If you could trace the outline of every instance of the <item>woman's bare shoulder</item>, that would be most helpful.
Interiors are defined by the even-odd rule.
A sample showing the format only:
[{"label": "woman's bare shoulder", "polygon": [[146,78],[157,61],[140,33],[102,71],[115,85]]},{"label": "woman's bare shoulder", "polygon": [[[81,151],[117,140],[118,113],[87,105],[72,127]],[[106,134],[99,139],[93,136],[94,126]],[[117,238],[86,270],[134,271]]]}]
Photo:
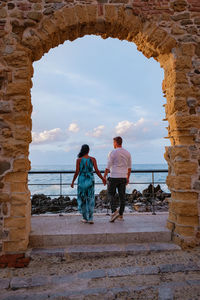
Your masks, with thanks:
[{"label": "woman's bare shoulder", "polygon": [[90,157],[92,156],[88,157],[93,161],[95,161],[96,163],[96,161],[95,157]]}]

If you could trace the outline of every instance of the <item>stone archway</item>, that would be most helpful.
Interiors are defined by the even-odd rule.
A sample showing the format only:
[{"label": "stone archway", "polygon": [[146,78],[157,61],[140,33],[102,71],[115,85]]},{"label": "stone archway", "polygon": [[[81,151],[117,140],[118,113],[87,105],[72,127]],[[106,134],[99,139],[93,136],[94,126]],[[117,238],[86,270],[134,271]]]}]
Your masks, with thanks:
[{"label": "stone archway", "polygon": [[39,60],[50,49],[57,46],[67,40],[73,40],[88,34],[99,35],[103,38],[111,37],[130,41],[135,43],[140,51],[148,58],[152,57],[156,59],[164,70],[163,93],[167,100],[165,107],[168,124],[168,136],[171,142],[171,147],[167,147],[165,155],[169,168],[167,183],[172,194],[170,201],[168,222],[167,226],[172,231],[174,241],[184,246],[190,245],[194,246],[198,243],[200,235],[199,228],[199,193],[200,189],[199,170],[200,159],[199,155],[200,101],[200,42],[199,33],[200,17],[196,16],[199,9],[195,0],[176,0],[172,1],[154,0],[148,2],[140,0],[120,1],[100,1],[83,1],[79,4],[62,0],[26,0],[0,4],[0,34],[1,38],[0,47],[1,56],[0,61],[0,139],[1,143],[0,174],[0,201],[1,205],[0,234],[1,239],[0,248],[1,254],[21,252],[25,252],[28,245],[30,229],[30,195],[27,185],[27,178],[30,165],[28,157],[31,138],[31,114],[32,108],[30,91],[32,84],[33,69],[32,64],[35,60]]}]

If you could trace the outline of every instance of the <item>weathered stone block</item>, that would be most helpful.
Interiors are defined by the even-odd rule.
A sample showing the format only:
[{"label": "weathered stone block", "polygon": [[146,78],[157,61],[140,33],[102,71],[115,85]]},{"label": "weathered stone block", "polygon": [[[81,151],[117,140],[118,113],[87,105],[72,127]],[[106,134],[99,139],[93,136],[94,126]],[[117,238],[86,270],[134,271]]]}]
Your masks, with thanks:
[{"label": "weathered stone block", "polygon": [[180,35],[184,34],[184,29],[183,29],[179,26],[176,24],[175,23],[172,27],[171,32],[173,35]]},{"label": "weathered stone block", "polygon": [[174,62],[175,68],[175,69],[181,71],[185,71],[187,69],[191,69],[192,67],[192,57],[190,56],[180,56],[176,57],[176,58]]},{"label": "weathered stone block", "polygon": [[37,22],[39,22],[42,18],[43,16],[41,12],[33,11],[29,12],[28,11],[27,17]]},{"label": "weathered stone block", "polygon": [[9,164],[11,163],[5,160],[0,160],[0,175],[1,175],[10,169],[11,165]]},{"label": "weathered stone block", "polygon": [[175,223],[177,222],[177,216],[173,211],[169,211],[168,219],[172,222]]},{"label": "weathered stone block", "polygon": [[8,252],[6,253],[12,252],[25,251],[27,250],[28,242],[28,236],[27,239],[18,241],[19,242],[15,241],[5,241],[3,245],[3,251]]},{"label": "weathered stone block", "polygon": [[180,190],[184,191],[185,190],[190,190],[191,188],[191,177],[186,175],[185,177],[184,175],[174,176],[168,175],[166,181],[169,188],[177,190],[177,191]]},{"label": "weathered stone block", "polygon": [[13,182],[17,183],[15,182],[24,183],[25,181],[25,184],[28,180],[28,173],[26,172],[10,172],[6,174],[4,178],[5,183],[6,182],[10,182],[13,183]]},{"label": "weathered stone block", "polygon": [[170,5],[172,9],[176,12],[180,12],[185,10],[187,6],[187,2],[184,0],[175,0],[174,2],[170,2]]},{"label": "weathered stone block", "polygon": [[10,201],[10,197],[8,193],[0,193],[0,202],[6,202]]},{"label": "weathered stone block", "polygon": [[19,182],[15,183],[17,182],[12,183],[14,182],[10,183],[10,190],[12,194],[13,192],[20,193],[26,193],[27,191],[27,183]]},{"label": "weathered stone block", "polygon": [[29,202],[30,202],[30,192],[28,191],[24,193],[19,193],[13,192],[11,195],[11,200],[13,205],[26,204]]},{"label": "weathered stone block", "polygon": [[[0,265],[1,267],[16,268],[22,268],[26,267],[29,263],[30,261],[30,257],[25,257],[25,254],[23,253],[19,253],[15,254],[5,254],[0,256]],[[9,279],[8,281],[8,287],[9,285]]]},{"label": "weathered stone block", "polygon": [[105,5],[105,21],[111,23],[116,21],[117,19],[117,10],[115,6],[109,5]]},{"label": "weathered stone block", "polygon": [[27,159],[16,159],[15,161],[14,159],[13,166],[13,170],[14,172],[21,171],[29,171],[31,167],[30,165],[30,161]]},{"label": "weathered stone block", "polygon": [[192,115],[178,114],[178,112],[174,114],[169,116],[169,122],[171,129],[175,129],[179,128],[180,129],[195,128],[200,128],[200,117],[195,115]]},{"label": "weathered stone block", "polygon": [[198,198],[198,193],[196,192],[197,193],[193,192],[179,192],[173,191],[172,190],[171,195],[173,199],[173,200],[186,201],[190,202],[196,200],[197,202]]},{"label": "weathered stone block", "polygon": [[199,220],[198,216],[186,216],[178,215],[177,218],[177,224],[192,226],[194,226],[195,227],[199,225]]},{"label": "weathered stone block", "polygon": [[18,228],[25,229],[27,221],[28,220],[24,217],[7,217],[5,218],[4,219],[4,228],[8,228],[6,229],[13,228]]},{"label": "weathered stone block", "polygon": [[86,23],[84,24],[88,23],[88,16],[87,9],[85,5],[77,5],[74,7],[74,11],[80,24]]},{"label": "weathered stone block", "polygon": [[177,233],[183,236],[194,236],[195,234],[195,230],[193,226],[185,226],[177,225],[176,223],[175,228],[176,233]]},{"label": "weathered stone block", "polygon": [[200,75],[198,74],[191,76],[191,81],[194,85],[198,85],[199,87],[200,83]]},{"label": "weathered stone block", "polygon": [[78,21],[74,8],[70,8],[67,7],[63,8],[62,13],[64,17],[66,23],[66,27],[67,26],[77,25],[77,21]]},{"label": "weathered stone block", "polygon": [[174,146],[176,147],[171,147],[170,152],[170,158],[173,160],[181,159],[182,160],[189,160],[190,156],[189,152],[187,148],[188,147],[180,146]]},{"label": "weathered stone block", "polygon": [[4,202],[1,204],[1,209],[3,216],[7,216],[9,212],[9,204]]},{"label": "weathered stone block", "polygon": [[171,17],[174,21],[178,21],[186,19],[190,19],[190,14],[187,12],[183,13],[177,14],[176,15]]},{"label": "weathered stone block", "polygon": [[9,66],[19,68],[21,67],[22,68],[28,65],[29,61],[29,59],[27,53],[23,51],[19,51],[15,50],[15,52],[11,54],[7,55],[4,56],[4,58],[9,65]]},{"label": "weathered stone block", "polygon": [[171,211],[176,214],[179,215],[192,216],[196,216],[197,214],[197,202],[195,201],[185,202],[187,201],[178,201],[170,200],[169,203],[169,207],[170,211]]},{"label": "weathered stone block", "polygon": [[18,228],[14,229],[13,228],[9,230],[9,234],[10,240],[13,242],[14,241],[18,242],[22,240],[26,240],[28,236],[28,232],[26,230],[22,229],[16,229]]},{"label": "weathered stone block", "polygon": [[23,154],[24,156],[24,154],[28,155],[28,145],[24,143],[20,142],[21,143],[13,143],[13,141],[8,142],[10,143],[4,143],[2,144],[3,150],[3,151],[5,155],[6,156],[10,157],[10,155],[14,158],[21,154]]},{"label": "weathered stone block", "polygon": [[31,207],[31,201],[29,202],[26,203],[28,204],[23,204],[19,205],[15,204],[12,204],[10,211],[10,216],[13,217],[27,217],[29,215]]},{"label": "weathered stone block", "polygon": [[2,19],[7,17],[7,10],[5,8],[1,8],[0,11],[0,18]]},{"label": "weathered stone block", "polygon": [[97,18],[97,6],[95,5],[88,5],[87,8],[88,13],[88,17],[89,23],[95,23]]},{"label": "weathered stone block", "polygon": [[28,93],[30,86],[28,83],[29,82],[24,81],[26,82],[19,82],[9,83],[7,87],[7,96],[18,95],[28,95]]},{"label": "weathered stone block", "polygon": [[191,162],[175,161],[174,164],[174,170],[176,175],[191,175],[196,174],[198,166],[197,163]]}]

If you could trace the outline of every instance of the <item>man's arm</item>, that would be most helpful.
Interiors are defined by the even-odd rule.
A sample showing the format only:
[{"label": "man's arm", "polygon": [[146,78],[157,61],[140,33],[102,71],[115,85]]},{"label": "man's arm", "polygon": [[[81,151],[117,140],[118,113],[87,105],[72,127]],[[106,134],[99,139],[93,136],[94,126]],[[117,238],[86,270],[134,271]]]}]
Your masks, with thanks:
[{"label": "man's arm", "polygon": [[104,174],[104,178],[106,179],[108,174],[110,171],[108,168],[106,168]]},{"label": "man's arm", "polygon": [[127,176],[127,180],[126,185],[130,184],[129,183],[129,180],[131,172],[131,168],[128,168]]},{"label": "man's arm", "polygon": [[104,173],[104,178],[106,179],[109,172],[110,172],[110,168],[112,165],[112,158],[111,151],[108,155],[108,159],[107,166]]}]

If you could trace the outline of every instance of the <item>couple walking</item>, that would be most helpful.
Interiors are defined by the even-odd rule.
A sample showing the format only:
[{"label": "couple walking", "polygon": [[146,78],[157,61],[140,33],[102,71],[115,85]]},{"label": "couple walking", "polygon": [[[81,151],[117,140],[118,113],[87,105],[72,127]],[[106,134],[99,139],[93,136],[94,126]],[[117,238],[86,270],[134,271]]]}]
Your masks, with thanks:
[{"label": "couple walking", "polygon": [[[71,185],[72,189],[74,186],[74,182],[78,176],[78,195],[77,199],[78,205],[78,209],[82,215],[83,219],[82,220],[83,223],[88,223],[93,224],[93,212],[95,204],[94,185],[94,181],[93,168],[95,169],[96,173],[102,181],[105,186],[107,182],[107,191],[111,206],[112,215],[111,216],[110,222],[114,222],[118,218],[123,220],[123,216],[125,205],[125,194],[126,186],[129,182],[129,179],[131,171],[131,156],[129,152],[122,147],[122,138],[118,136],[113,139],[114,150],[109,153],[108,158],[107,166],[104,173],[104,178],[101,174],[98,169],[96,159],[93,157],[89,156],[89,145],[84,145],[82,146],[76,162],[76,169]],[[115,198],[116,190],[118,190],[120,202],[120,207],[117,211],[117,204]],[[107,179],[108,173],[110,173],[110,177]]]}]

